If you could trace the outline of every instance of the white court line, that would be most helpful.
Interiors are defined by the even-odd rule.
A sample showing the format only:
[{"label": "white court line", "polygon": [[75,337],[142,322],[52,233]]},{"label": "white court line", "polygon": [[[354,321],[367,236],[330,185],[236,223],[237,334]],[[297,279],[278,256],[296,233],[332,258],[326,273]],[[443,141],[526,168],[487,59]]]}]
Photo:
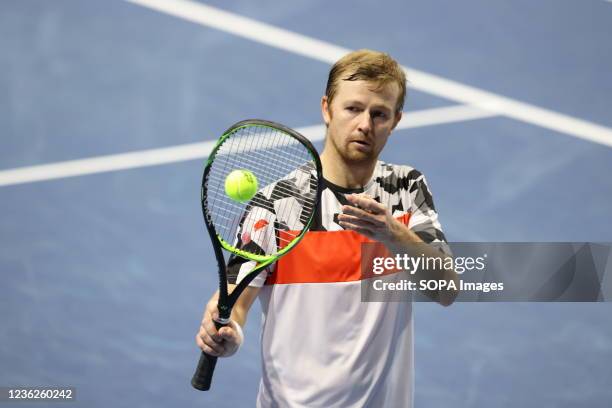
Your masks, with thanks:
[{"label": "white court line", "polygon": [[[0,186],[5,186],[91,174],[136,168],[204,158],[208,156],[217,140],[197,143],[104,156],[32,166],[0,171]],[[493,114],[474,107],[464,106],[453,106],[405,113],[397,129],[405,129],[475,119],[492,116]],[[326,128],[322,124],[295,129],[313,141],[320,141],[324,139]]]},{"label": "white court line", "polygon": [[[612,147],[612,129],[604,126],[505,97],[411,68],[406,68],[412,88],[464,104],[479,106],[492,112],[521,121],[570,135],[593,142]],[[352,50],[328,43],[206,5],[187,0],[126,0],[126,1],[146,7],[202,25],[210,27],[293,53],[331,64]]]},{"label": "white court line", "polygon": [[479,119],[496,116],[496,113],[472,106],[466,105],[459,105],[455,106],[451,106],[404,113],[402,119],[396,129],[404,129],[458,122]]},{"label": "white court line", "polygon": [[208,141],[199,143],[187,144],[172,147],[146,150],[112,155],[94,157],[12,169],[0,171],[0,186],[4,186],[91,174],[142,167],[195,159],[208,156],[216,141]]}]

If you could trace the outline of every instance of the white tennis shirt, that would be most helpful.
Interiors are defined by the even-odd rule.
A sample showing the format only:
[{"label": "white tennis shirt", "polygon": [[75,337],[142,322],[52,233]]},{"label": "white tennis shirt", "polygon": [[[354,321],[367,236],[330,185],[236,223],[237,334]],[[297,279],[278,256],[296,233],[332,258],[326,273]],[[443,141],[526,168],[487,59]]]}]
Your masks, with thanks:
[{"label": "white tennis shirt", "polygon": [[[413,407],[414,372],[412,304],[408,302],[361,302],[360,243],[369,241],[364,236],[342,228],[336,221],[343,205],[348,204],[344,193],[366,193],[389,208],[394,216],[406,224],[426,242],[446,242],[428,187],[422,174],[409,166],[399,166],[378,162],[371,180],[361,190],[350,190],[325,182],[320,208],[312,228],[295,248],[277,262],[269,273],[263,272],[251,284],[262,287],[259,297],[263,311],[261,340],[262,374],[256,406],[263,408],[274,407]],[[234,280],[238,279],[250,268],[248,264],[234,265]],[[274,223],[274,214],[268,214],[266,225]]]}]

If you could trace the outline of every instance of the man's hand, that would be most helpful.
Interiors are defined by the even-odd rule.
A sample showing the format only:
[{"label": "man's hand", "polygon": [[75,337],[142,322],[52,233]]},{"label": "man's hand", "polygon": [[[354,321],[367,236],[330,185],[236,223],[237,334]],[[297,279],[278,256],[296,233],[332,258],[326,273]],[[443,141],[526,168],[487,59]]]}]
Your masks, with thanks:
[{"label": "man's hand", "polygon": [[217,296],[213,296],[207,304],[198,334],[196,336],[196,343],[203,351],[210,355],[220,357],[226,357],[234,355],[243,341],[243,337],[242,330],[237,322],[231,320],[228,326],[223,327],[217,331],[213,319],[218,316],[217,303]]},{"label": "man's hand", "polygon": [[[409,253],[418,247],[420,255],[434,258],[443,256],[437,249],[429,247],[410,229],[392,216],[390,210],[370,197],[363,195],[346,195],[347,200],[354,206],[343,206],[338,218],[340,225],[347,229],[352,230],[381,243],[393,254]],[[425,279],[455,281],[455,287],[459,287],[458,276],[454,270],[443,268],[439,270],[419,271],[412,275],[414,280]],[[433,300],[445,306],[452,305],[459,291],[449,289],[440,291],[425,290],[425,294]]]},{"label": "man's hand", "polygon": [[386,245],[391,245],[397,241],[401,233],[404,226],[392,216],[390,210],[367,195],[347,194],[346,198],[353,206],[342,206],[342,213],[338,215],[339,224],[347,229],[355,231],[369,238],[380,242]]}]

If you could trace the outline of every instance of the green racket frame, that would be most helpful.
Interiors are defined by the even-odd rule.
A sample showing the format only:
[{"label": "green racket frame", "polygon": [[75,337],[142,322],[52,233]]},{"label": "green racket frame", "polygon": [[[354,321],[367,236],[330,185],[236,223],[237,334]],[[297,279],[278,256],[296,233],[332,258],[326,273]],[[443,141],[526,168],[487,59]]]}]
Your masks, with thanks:
[{"label": "green racket frame", "polygon": [[[219,274],[219,294],[218,305],[219,317],[215,321],[216,330],[229,324],[231,311],[239,296],[260,271],[286,254],[297,245],[312,225],[320,200],[322,189],[322,167],[318,152],[309,140],[297,132],[285,126],[274,122],[258,119],[250,119],[236,123],[223,133],[217,142],[207,160],[202,179],[201,198],[202,210],[207,230],[210,236],[217,261]],[[253,126],[265,127],[275,130],[279,130],[294,138],[308,150],[312,158],[317,176],[317,183],[314,206],[312,213],[305,227],[297,237],[274,255],[261,255],[250,253],[235,247],[223,239],[216,231],[207,204],[207,187],[209,174],[216,156],[223,144],[234,134],[244,128]],[[222,249],[246,259],[258,262],[254,269],[239,282],[232,292],[228,295],[227,284],[227,271]],[[198,366],[191,382],[194,388],[204,391],[210,389],[213,374],[217,358],[202,352]]]}]

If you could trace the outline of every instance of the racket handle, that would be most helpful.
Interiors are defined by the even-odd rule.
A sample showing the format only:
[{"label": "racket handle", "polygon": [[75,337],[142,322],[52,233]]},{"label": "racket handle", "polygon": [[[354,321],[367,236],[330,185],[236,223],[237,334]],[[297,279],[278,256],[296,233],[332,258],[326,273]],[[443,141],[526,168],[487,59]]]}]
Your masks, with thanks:
[{"label": "racket handle", "polygon": [[[193,387],[201,391],[209,391],[211,384],[213,375],[217,360],[217,356],[210,355],[202,351],[198,365],[191,381]],[[217,330],[227,325],[214,321]]]}]

